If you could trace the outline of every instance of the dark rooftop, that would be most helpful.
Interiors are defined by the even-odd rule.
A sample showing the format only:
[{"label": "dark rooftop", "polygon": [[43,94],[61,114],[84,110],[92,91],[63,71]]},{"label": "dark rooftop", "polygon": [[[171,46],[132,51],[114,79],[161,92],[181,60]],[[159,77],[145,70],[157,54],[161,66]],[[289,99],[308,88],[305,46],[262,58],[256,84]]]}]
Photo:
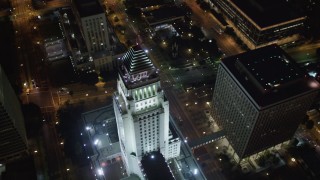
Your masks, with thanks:
[{"label": "dark rooftop", "polygon": [[6,171],[1,175],[0,173],[0,180],[2,177],[2,180],[16,180],[20,179],[31,180],[37,179],[37,173],[34,164],[34,160],[32,156],[27,157],[23,158],[7,164],[6,165]]},{"label": "dark rooftop", "polygon": [[258,25],[262,28],[285,22],[291,20],[303,17],[299,12],[292,7],[290,7],[290,3],[285,0],[229,0],[232,2],[240,9]]},{"label": "dark rooftop", "polygon": [[153,152],[143,157],[141,161],[142,166],[147,177],[147,179],[152,180],[174,180],[174,178],[163,156],[160,152]]},{"label": "dark rooftop", "polygon": [[256,104],[260,106],[259,108],[264,107],[277,102],[305,93],[313,91],[318,91],[320,86],[318,82],[306,75],[306,73],[296,64],[292,58],[288,55],[277,45],[271,45],[266,47],[265,47],[223,59],[221,65],[232,73],[235,78],[254,100]]},{"label": "dark rooftop", "polygon": [[95,15],[99,14],[104,13],[104,11],[100,3],[96,0],[74,0],[74,2],[79,13],[80,17],[86,17]]},{"label": "dark rooftop", "polygon": [[130,4],[133,4],[135,7],[144,8],[152,6],[160,5],[159,6],[172,3],[174,1],[170,0],[128,0],[126,1]]},{"label": "dark rooftop", "polygon": [[146,11],[144,13],[150,25],[151,24],[155,24],[164,21],[181,17],[184,17],[186,13],[182,8],[175,6],[163,6],[159,8],[154,10]]}]

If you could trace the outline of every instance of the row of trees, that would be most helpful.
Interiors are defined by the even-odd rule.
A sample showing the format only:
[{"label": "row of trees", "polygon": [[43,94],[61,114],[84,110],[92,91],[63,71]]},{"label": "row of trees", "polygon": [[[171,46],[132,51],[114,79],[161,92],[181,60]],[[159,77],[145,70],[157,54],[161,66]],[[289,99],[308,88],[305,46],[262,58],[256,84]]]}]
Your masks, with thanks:
[{"label": "row of trees", "polygon": [[77,105],[73,105],[67,104],[59,109],[57,112],[57,118],[59,119],[59,123],[57,126],[57,130],[59,134],[64,140],[64,151],[66,156],[71,159],[73,163],[78,164],[88,163],[87,162],[85,152],[84,152],[82,144],[82,140],[80,137],[80,132],[79,127],[81,127],[81,113],[85,110],[83,105],[85,104],[81,103]]},{"label": "row of trees", "polygon": [[280,161],[280,159],[276,156],[277,155],[269,152],[266,152],[266,153],[260,156],[257,160],[257,164],[261,167],[263,167],[271,165],[277,165]]}]

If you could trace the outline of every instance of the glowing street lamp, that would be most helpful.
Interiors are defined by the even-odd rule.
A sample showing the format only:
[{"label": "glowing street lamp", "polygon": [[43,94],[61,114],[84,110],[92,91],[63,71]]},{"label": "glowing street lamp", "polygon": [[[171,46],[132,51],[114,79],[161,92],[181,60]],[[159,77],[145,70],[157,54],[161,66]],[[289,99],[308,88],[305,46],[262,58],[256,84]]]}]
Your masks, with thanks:
[{"label": "glowing street lamp", "polygon": [[97,173],[99,176],[103,176],[104,174],[103,170],[104,169],[101,168],[97,169]]},{"label": "glowing street lamp", "polygon": [[198,169],[194,169],[193,173],[194,175],[198,174]]}]

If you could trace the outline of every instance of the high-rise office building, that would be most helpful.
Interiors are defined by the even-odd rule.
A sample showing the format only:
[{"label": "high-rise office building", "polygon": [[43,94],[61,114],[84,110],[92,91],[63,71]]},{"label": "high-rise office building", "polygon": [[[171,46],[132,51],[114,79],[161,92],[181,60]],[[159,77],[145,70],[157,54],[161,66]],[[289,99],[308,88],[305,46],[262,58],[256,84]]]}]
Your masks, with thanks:
[{"label": "high-rise office building", "polygon": [[26,134],[23,115],[22,113],[20,104],[16,95],[13,89],[2,68],[0,66],[0,127],[0,165],[14,159],[18,158],[23,155],[27,152],[27,143]]},{"label": "high-rise office building", "polygon": [[318,93],[320,85],[313,79],[306,75],[296,63],[277,45],[272,45],[223,59],[219,67],[212,102],[212,114],[216,122],[224,129],[227,139],[240,159],[247,157],[291,139],[306,114],[306,112],[313,102]]},{"label": "high-rise office building", "polygon": [[134,46],[128,50],[128,52],[122,57],[122,64],[119,70],[119,78],[117,84],[117,91],[114,95],[114,106],[118,130],[120,145],[124,163],[126,167],[128,174],[134,173],[144,178],[145,173],[142,173],[143,164],[141,164],[142,158],[146,156],[154,157],[155,155],[150,156],[150,153],[160,152],[165,159],[173,158],[180,154],[180,140],[174,137],[169,127],[169,103],[160,85],[159,73],[157,68],[153,64],[143,49],[139,46]]},{"label": "high-rise office building", "polygon": [[81,27],[81,31],[85,40],[88,50],[90,54],[97,52],[105,51],[111,49],[110,44],[109,34],[106,16],[102,6],[101,5],[98,0],[73,0],[75,12],[78,22]]}]

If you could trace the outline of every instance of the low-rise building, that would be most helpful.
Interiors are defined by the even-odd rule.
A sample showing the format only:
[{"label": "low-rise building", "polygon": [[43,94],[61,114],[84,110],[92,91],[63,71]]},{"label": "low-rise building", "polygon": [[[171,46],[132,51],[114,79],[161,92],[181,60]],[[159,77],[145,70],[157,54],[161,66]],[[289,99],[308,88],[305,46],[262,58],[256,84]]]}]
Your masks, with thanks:
[{"label": "low-rise building", "polygon": [[267,1],[247,0],[218,0],[214,1],[210,1],[220,10],[227,19],[228,22],[235,31],[235,32],[248,47],[252,49],[276,43],[279,45],[297,40],[299,38],[298,34],[302,31],[306,18],[304,15],[300,14],[298,10],[293,9],[287,1],[283,0],[271,0]]},{"label": "low-rise building", "polygon": [[[113,106],[109,104],[109,106],[104,107],[83,113],[82,115],[82,119],[84,123],[85,127],[84,128],[88,138],[89,142],[84,144],[85,149],[88,157],[91,161],[92,168],[98,177],[106,174],[105,169],[109,165],[116,162],[121,163],[121,153],[118,135],[117,130],[117,126]],[[85,139],[82,141],[86,142]]]}]

